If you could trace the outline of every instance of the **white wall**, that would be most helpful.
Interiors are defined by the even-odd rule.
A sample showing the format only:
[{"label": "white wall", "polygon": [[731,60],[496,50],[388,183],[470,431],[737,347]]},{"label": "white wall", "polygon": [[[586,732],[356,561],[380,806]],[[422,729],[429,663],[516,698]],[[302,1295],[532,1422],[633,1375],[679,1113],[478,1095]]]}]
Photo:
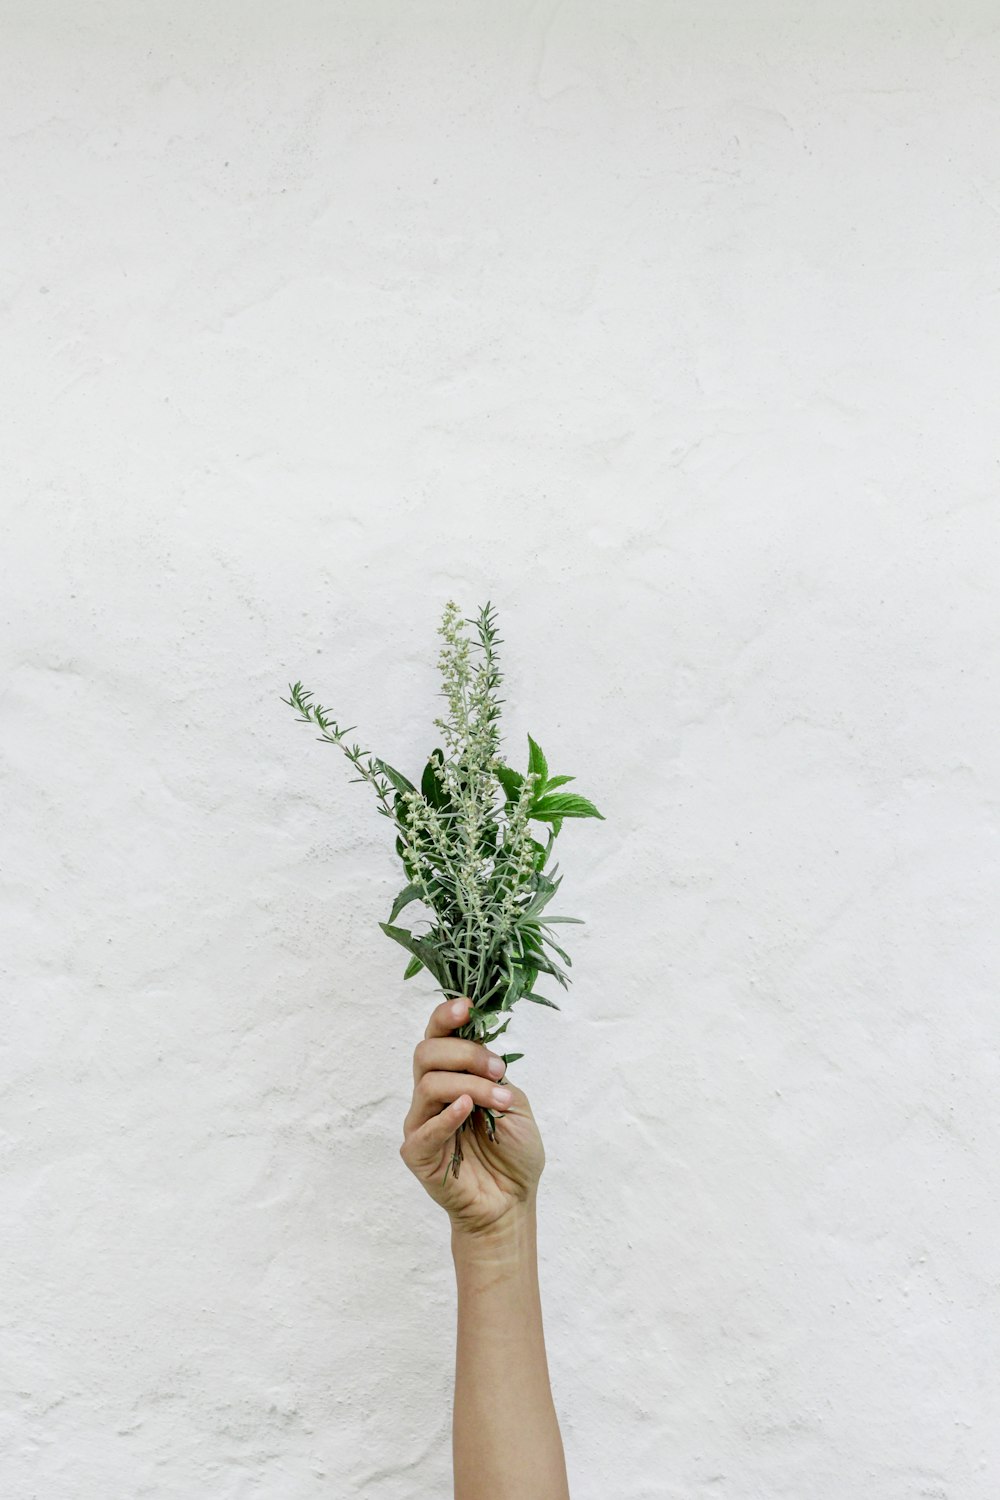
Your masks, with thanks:
[{"label": "white wall", "polygon": [[343,761],[279,701],[298,677],[391,761],[412,770],[435,742],[435,628],[446,597],[500,609],[512,756],[529,730],[608,815],[563,831],[564,910],[589,919],[573,940],[576,981],[561,1015],[523,1005],[511,1033],[550,1154],[541,1211],[545,1325],[575,1500],[995,1500],[999,1492],[997,701],[1000,30],[991,4],[573,3],[8,0],[1,57],[5,461],[2,740],[4,978],[0,1492],[13,1500],[298,1500],[448,1495],[454,1309],[446,1224],[397,1158],[413,1049],[433,999],[378,930],[399,880],[385,825]]}]

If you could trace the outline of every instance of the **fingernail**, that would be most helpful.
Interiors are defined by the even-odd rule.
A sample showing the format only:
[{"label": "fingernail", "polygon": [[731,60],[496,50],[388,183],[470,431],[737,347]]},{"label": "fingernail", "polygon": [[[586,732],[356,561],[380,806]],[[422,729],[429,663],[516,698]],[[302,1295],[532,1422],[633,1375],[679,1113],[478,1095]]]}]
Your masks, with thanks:
[{"label": "fingernail", "polygon": [[512,1092],[509,1088],[503,1087],[497,1087],[492,1090],[494,1102],[499,1106],[503,1107],[507,1106],[512,1102],[513,1096]]},{"label": "fingernail", "polygon": [[487,1068],[490,1075],[495,1078],[501,1078],[505,1072],[506,1066],[502,1058],[491,1055],[488,1059],[487,1064]]},{"label": "fingernail", "polygon": [[463,999],[453,1002],[451,1008],[451,1013],[454,1018],[460,1018],[465,1012],[467,1005],[467,1001]]}]

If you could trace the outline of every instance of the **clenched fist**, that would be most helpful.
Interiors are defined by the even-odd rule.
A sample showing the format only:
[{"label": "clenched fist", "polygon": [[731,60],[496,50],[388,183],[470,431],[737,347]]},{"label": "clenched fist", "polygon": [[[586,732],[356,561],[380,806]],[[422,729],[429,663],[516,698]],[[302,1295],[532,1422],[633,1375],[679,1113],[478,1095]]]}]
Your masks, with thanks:
[{"label": "clenched fist", "polygon": [[[546,1154],[525,1092],[509,1084],[500,1084],[506,1064],[483,1045],[451,1034],[467,1020],[468,999],[440,1003],[432,1013],[422,1041],[417,1044],[413,1057],[414,1090],[410,1107],[404,1121],[400,1156],[434,1200],[448,1211],[455,1231],[472,1235],[490,1233],[501,1226],[508,1214],[533,1203]],[[495,1140],[490,1140],[482,1114],[461,1134],[462,1160],[458,1175],[448,1170],[455,1148],[455,1134],[476,1105],[488,1107],[495,1116]]]}]

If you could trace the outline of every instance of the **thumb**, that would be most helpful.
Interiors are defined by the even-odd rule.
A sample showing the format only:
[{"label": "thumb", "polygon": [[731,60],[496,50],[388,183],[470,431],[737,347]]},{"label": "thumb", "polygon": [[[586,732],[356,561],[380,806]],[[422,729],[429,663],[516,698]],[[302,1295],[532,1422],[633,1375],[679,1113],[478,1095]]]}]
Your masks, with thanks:
[{"label": "thumb", "polygon": [[469,1115],[473,1107],[473,1101],[469,1095],[463,1094],[413,1133],[401,1146],[400,1153],[407,1165],[419,1175],[430,1173],[437,1166],[442,1152],[451,1137]]}]

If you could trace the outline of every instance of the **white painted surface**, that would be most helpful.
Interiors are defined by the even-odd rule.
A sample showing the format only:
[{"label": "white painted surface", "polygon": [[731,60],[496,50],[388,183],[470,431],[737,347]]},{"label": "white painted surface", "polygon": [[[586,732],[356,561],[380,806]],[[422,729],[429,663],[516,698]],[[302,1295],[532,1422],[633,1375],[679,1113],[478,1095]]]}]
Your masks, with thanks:
[{"label": "white painted surface", "polygon": [[3,669],[4,978],[0,1491],[14,1500],[298,1500],[449,1495],[453,1306],[446,1226],[397,1158],[412,1049],[430,1004],[377,927],[399,882],[384,825],[342,761],[278,701],[297,676],[403,769],[433,744],[435,626],[445,597],[501,610],[512,755],[529,729],[608,815],[563,833],[564,909],[589,920],[573,941],[577,980],[562,1015],[522,1007],[514,1031],[548,1151],[541,1229],[548,1349],[576,1500],[994,1500],[1000,1494],[997,705],[1000,34],[992,5],[505,4],[9,0],[1,59],[5,427]]}]

